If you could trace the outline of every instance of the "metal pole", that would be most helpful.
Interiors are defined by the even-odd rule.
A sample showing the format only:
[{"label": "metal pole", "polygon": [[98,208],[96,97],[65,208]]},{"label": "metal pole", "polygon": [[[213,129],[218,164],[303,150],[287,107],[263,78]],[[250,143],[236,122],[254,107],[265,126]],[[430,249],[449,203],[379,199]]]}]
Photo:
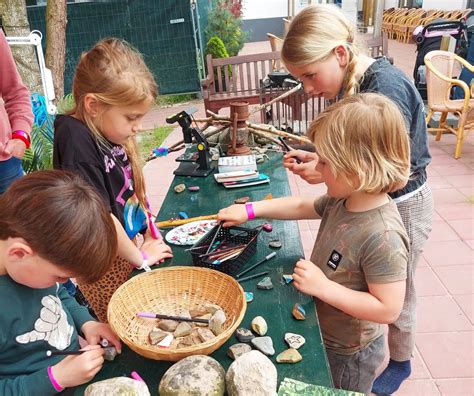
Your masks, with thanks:
[{"label": "metal pole", "polygon": [[383,13],[385,6],[385,0],[375,0],[375,5],[374,26],[374,30],[373,37],[375,38],[380,37],[382,33],[381,32]]}]

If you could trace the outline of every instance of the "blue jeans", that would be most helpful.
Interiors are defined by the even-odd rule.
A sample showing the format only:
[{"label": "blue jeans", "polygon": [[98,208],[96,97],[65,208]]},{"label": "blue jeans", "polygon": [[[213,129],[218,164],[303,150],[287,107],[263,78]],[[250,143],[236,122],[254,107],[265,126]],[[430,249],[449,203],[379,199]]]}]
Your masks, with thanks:
[{"label": "blue jeans", "polygon": [[[465,81],[469,88],[474,77],[474,73],[468,70],[464,66],[459,76],[459,80]],[[474,37],[471,37],[470,43],[468,48],[467,59],[466,59],[472,66],[474,63]],[[464,99],[464,91],[460,86],[455,86],[453,95],[454,99]]]},{"label": "blue jeans", "polygon": [[0,161],[0,194],[4,193],[12,182],[24,175],[21,160],[13,157],[5,161]]}]

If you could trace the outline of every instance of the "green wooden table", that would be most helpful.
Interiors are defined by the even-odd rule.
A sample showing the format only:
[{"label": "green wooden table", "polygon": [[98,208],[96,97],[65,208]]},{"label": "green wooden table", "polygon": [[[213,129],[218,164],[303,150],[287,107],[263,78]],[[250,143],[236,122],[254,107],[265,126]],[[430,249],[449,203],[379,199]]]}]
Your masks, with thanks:
[{"label": "green wooden table", "polygon": [[[274,220],[272,233],[261,232],[258,238],[257,252],[243,268],[247,268],[274,250],[278,255],[245,275],[268,270],[274,285],[274,290],[258,290],[256,285],[260,278],[242,282],[243,289],[254,293],[254,301],[248,304],[244,319],[240,326],[250,328],[250,322],[256,316],[260,315],[266,319],[269,329],[267,335],[272,337],[276,354],[270,358],[276,365],[278,372],[278,383],[287,377],[310,383],[332,387],[332,381],[321,335],[313,299],[300,293],[291,285],[282,283],[282,274],[292,274],[295,262],[304,255],[296,221],[280,221]],[[244,196],[249,196],[252,201],[261,200],[270,193],[275,198],[291,195],[285,170],[281,164],[281,154],[270,154],[270,159],[258,166],[260,172],[270,176],[270,184],[234,189],[226,189],[215,182],[212,175],[206,178],[175,177],[159,213],[158,221],[166,220],[177,216],[179,211],[184,211],[191,217],[216,213],[221,208],[232,204],[235,199]],[[113,362],[106,362],[104,367],[94,380],[95,381],[122,375],[128,376],[132,370],[137,371],[145,380],[152,394],[156,394],[160,378],[173,363],[145,359],[124,346],[123,353]],[[306,344],[299,349],[304,360],[296,364],[276,364],[276,355],[287,348],[284,338],[286,332],[296,333],[305,336]],[[159,266],[192,265],[191,257],[184,247],[173,245],[174,258]],[[232,361],[226,354],[228,347],[238,341],[233,335],[225,344],[211,355],[222,364],[226,371]],[[294,303],[300,303],[306,309],[306,320],[300,321],[293,319],[291,312]],[[179,194],[174,192],[173,187],[181,183],[191,186],[200,186],[200,192],[185,191]],[[277,250],[268,247],[269,239],[279,239],[283,244],[282,248]],[[245,225],[250,227],[263,223],[263,220],[255,220]],[[76,389],[76,394],[82,394],[86,386]]]}]

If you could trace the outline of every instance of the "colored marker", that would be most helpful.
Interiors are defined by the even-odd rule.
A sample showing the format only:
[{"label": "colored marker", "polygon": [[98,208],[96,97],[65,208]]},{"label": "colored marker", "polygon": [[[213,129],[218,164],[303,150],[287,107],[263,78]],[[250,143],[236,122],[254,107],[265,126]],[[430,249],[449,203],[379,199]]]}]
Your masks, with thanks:
[{"label": "colored marker", "polygon": [[145,382],[141,377],[136,371],[132,371],[130,375],[132,378],[138,381]]},{"label": "colored marker", "polygon": [[269,271],[266,271],[252,275],[239,279],[238,278],[238,282],[243,282],[252,279],[262,276],[266,275],[270,272]]},{"label": "colored marker", "polygon": [[208,324],[210,320],[206,319],[193,318],[174,316],[166,315],[162,314],[158,314],[150,312],[138,312],[137,315],[139,317],[148,318],[167,319],[179,321],[195,322]]},{"label": "colored marker", "polygon": [[247,269],[243,271],[236,275],[236,278],[238,278],[244,274],[248,272],[258,266],[276,256],[276,252],[272,252],[266,256],[261,260]]}]

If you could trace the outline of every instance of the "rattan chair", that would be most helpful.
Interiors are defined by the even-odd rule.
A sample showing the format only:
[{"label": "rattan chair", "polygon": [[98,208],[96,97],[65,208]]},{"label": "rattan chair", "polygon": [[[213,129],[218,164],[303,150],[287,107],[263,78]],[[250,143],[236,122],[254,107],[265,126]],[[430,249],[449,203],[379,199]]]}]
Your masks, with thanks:
[{"label": "rattan chair", "polygon": [[[428,104],[428,113],[426,119],[427,125],[435,112],[441,113],[439,124],[438,128],[427,128],[431,132],[436,132],[436,141],[439,141],[443,132],[450,132],[455,134],[457,138],[455,149],[454,158],[460,158],[462,147],[467,130],[472,129],[472,125],[468,125],[474,121],[474,99],[471,99],[471,92],[470,88],[464,81],[453,78],[463,66],[474,72],[474,66],[470,64],[465,60],[451,52],[445,51],[431,51],[425,57],[427,90]],[[454,86],[459,86],[464,90],[465,98],[456,100],[450,99],[451,91]],[[452,113],[458,116],[458,123],[457,127],[452,127],[446,124],[446,120],[449,113]]]}]

